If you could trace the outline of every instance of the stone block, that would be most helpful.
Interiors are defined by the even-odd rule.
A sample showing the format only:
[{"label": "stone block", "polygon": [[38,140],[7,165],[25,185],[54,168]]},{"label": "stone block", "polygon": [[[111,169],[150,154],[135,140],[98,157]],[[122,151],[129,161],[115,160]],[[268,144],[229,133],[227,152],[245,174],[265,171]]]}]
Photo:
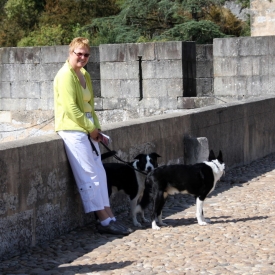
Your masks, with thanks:
[{"label": "stone block", "polygon": [[213,66],[214,68],[214,77],[237,76],[239,71],[238,69],[239,63],[239,57],[232,57],[230,58],[216,58],[215,57]]},{"label": "stone block", "polygon": [[139,82],[139,81],[134,79],[130,80],[124,79],[126,80],[121,80],[120,85],[120,90],[119,97],[126,98],[133,98],[140,97]]},{"label": "stone block", "polygon": [[272,59],[271,56],[261,56],[259,62],[260,62],[259,67],[260,65],[259,74],[264,75],[269,75],[270,73],[270,68],[272,68],[273,64],[272,65],[273,61],[273,57]]},{"label": "stone block", "polygon": [[272,56],[268,56],[268,75],[273,76],[275,75],[275,58]]},{"label": "stone block", "polygon": [[197,96],[199,97],[204,96],[208,96],[213,95],[214,91],[213,90],[213,78],[197,78],[196,81],[196,88]]},{"label": "stone block", "polygon": [[[41,109],[41,108],[43,104],[41,104],[41,100],[36,98],[27,98],[26,101],[26,109],[27,111],[32,110],[34,110]],[[48,105],[47,108],[48,110]]]},{"label": "stone block", "polygon": [[93,63],[100,63],[100,57],[99,46],[91,46],[90,49],[90,56],[88,64]]},{"label": "stone block", "polygon": [[24,98],[26,99],[39,98],[41,97],[40,84],[39,82],[31,82],[25,81],[21,81],[19,82],[13,82],[11,86],[11,95],[12,99]]},{"label": "stone block", "polygon": [[168,97],[160,97],[158,98],[159,102],[159,109],[164,110],[162,111],[171,110],[176,110],[177,108],[177,97],[172,97],[166,96]]},{"label": "stone block", "polygon": [[9,82],[0,82],[0,98],[10,98],[11,96],[11,91],[10,86],[11,88],[11,83]]},{"label": "stone block", "polygon": [[269,43],[268,39],[263,39],[263,37],[241,37],[243,38],[239,39],[239,55],[242,56],[253,56],[264,55],[268,55],[269,51]]},{"label": "stone block", "polygon": [[137,61],[135,62],[109,62],[101,63],[100,74],[101,72],[101,79],[138,79],[139,77],[139,65]]},{"label": "stone block", "polygon": [[10,63],[9,60],[9,59],[11,48],[5,47],[1,47],[0,50],[0,62],[1,64],[5,64]]},{"label": "stone block", "polygon": [[40,79],[41,81],[45,81],[54,80],[54,78],[59,70],[63,65],[64,64],[58,63],[48,63],[50,64],[45,64],[39,68],[40,70]]},{"label": "stone block", "polygon": [[17,110],[15,111],[21,110],[25,110],[26,108],[26,100],[25,98],[17,99],[12,98],[9,98],[5,99],[1,99],[1,110],[4,111],[12,111]]},{"label": "stone block", "polygon": [[268,48],[269,48],[268,54],[272,56],[274,56],[275,54],[275,46],[274,48],[275,42],[275,36],[267,36],[269,37],[265,37],[265,39],[268,39],[268,44],[269,44]]},{"label": "stone block", "polygon": [[103,109],[106,110],[121,109],[125,109],[126,103],[126,99],[124,98],[114,98],[106,99],[108,98],[104,99],[103,100]]},{"label": "stone block", "polygon": [[126,57],[126,50],[127,44],[102,44],[99,46],[100,62],[124,62],[127,60]]},{"label": "stone block", "polygon": [[202,61],[204,62],[198,61],[196,64],[196,77],[198,78],[202,77],[204,78],[209,77],[213,77],[213,61]]},{"label": "stone block", "polygon": [[15,64],[2,64],[4,65],[0,65],[0,71],[1,81],[7,82],[10,81],[15,81],[14,75],[19,74],[13,70],[15,70],[14,65]]},{"label": "stone block", "polygon": [[213,39],[213,53],[214,61],[216,57],[224,58],[229,57],[237,57],[239,54],[239,40],[242,38],[217,38]]},{"label": "stone block", "polygon": [[126,56],[127,61],[132,61],[132,62],[140,60],[137,58],[140,56],[142,57],[142,61],[149,60],[154,60],[156,59],[155,52],[155,43],[128,43],[130,44],[126,44]]},{"label": "stone block", "polygon": [[200,44],[196,45],[196,60],[197,62],[201,62],[212,61],[213,62],[213,44],[199,45]]},{"label": "stone block", "polygon": [[199,138],[191,137],[186,137],[188,136],[184,137],[184,163],[188,165],[190,165],[203,162],[208,160],[209,152],[208,139],[205,137],[197,137]]},{"label": "stone block", "polygon": [[10,76],[13,81],[37,81],[41,80],[40,70],[41,68],[40,64],[14,64],[11,70]]},{"label": "stone block", "polygon": [[185,42],[177,41],[169,41],[167,42],[157,42],[155,43],[156,59],[159,60],[182,60],[182,53],[183,55],[182,47],[182,43],[184,43]]},{"label": "stone block", "polygon": [[40,47],[18,47],[14,48],[10,48],[9,54],[9,58],[8,63],[21,63],[19,64],[30,63],[39,64],[41,61],[41,54]]},{"label": "stone block", "polygon": [[65,63],[69,55],[69,48],[66,44],[65,46],[61,45],[63,46],[51,46],[41,47],[41,63],[46,64],[51,63]]},{"label": "stone block", "polygon": [[109,80],[101,79],[101,96],[104,98],[116,98],[120,97],[121,93],[121,91],[120,80]]},{"label": "stone block", "polygon": [[194,98],[190,97],[178,97],[177,102],[177,109],[194,109],[195,107],[195,103]]},{"label": "stone block", "polygon": [[95,97],[94,100],[94,107],[96,111],[99,110],[103,110],[103,99],[101,98]]},{"label": "stone block", "polygon": [[217,96],[228,96],[230,97],[235,95],[246,94],[246,89],[247,83],[246,85],[247,78],[243,76],[244,77],[234,77],[236,78],[230,77],[215,77],[214,80],[214,95]]},{"label": "stone block", "polygon": [[[217,99],[213,97],[209,96],[210,97],[198,97],[194,98],[195,105],[195,109],[196,108],[206,107],[212,105],[217,104],[217,103]],[[218,102],[218,103],[222,103],[220,102]]]},{"label": "stone block", "polygon": [[147,61],[142,63],[143,79],[150,79],[175,78],[182,78],[183,74],[182,69],[182,61],[180,60],[158,60],[160,61],[148,62]]},{"label": "stone block", "polygon": [[[44,106],[44,105],[40,103],[42,111],[44,108],[46,109],[44,110],[54,110],[54,98],[50,98],[46,99],[47,101],[47,105],[46,105]],[[45,106],[46,106],[48,107],[45,107]]]},{"label": "stone block", "polygon": [[40,82],[40,95],[41,99],[54,98],[53,81],[42,81],[44,82]]},{"label": "stone block", "polygon": [[246,91],[242,94],[245,96],[258,96],[262,94],[263,92],[263,84],[261,76],[255,75],[257,76],[255,76],[251,75],[253,76],[248,76],[246,79],[246,89],[243,91]]},{"label": "stone block", "polygon": [[184,95],[183,94],[183,83],[182,79],[177,79],[173,78],[175,79],[147,79],[143,80],[143,96],[146,97],[156,97],[173,96],[175,97]]},{"label": "stone block", "polygon": [[268,79],[268,81],[269,82],[265,81],[267,79],[263,78],[263,83],[265,84],[267,83],[265,82],[269,83],[268,93],[270,94],[275,93],[275,75],[270,75]]},{"label": "stone block", "polygon": [[143,103],[143,107],[146,109],[153,109],[151,110],[159,109],[160,107],[160,99],[158,98],[143,98],[142,103]]},{"label": "stone block", "polygon": [[131,111],[138,112],[143,108],[143,98],[141,101],[139,97],[135,97],[137,98],[125,98],[126,102],[126,109]]},{"label": "stone block", "polygon": [[100,97],[101,95],[101,85],[100,80],[93,80],[92,78],[92,85],[93,89],[94,97]]},{"label": "stone block", "polygon": [[273,77],[273,81],[272,80],[272,76],[264,75],[262,77],[261,75],[262,83],[262,94],[270,94],[274,93],[275,82],[274,81],[275,81],[275,77]]},{"label": "stone block", "polygon": [[92,80],[100,80],[101,76],[100,75],[100,63],[91,62],[87,64],[87,71],[88,71],[90,75]]}]

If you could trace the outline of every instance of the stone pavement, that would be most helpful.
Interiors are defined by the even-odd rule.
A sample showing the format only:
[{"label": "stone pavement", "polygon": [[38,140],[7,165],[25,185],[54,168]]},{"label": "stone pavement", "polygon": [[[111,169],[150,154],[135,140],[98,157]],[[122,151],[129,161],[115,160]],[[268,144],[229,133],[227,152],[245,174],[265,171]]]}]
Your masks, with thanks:
[{"label": "stone pavement", "polygon": [[[134,228],[134,232],[126,237],[121,237],[109,235],[101,235],[96,232],[94,224],[76,230],[49,243],[35,247],[21,255],[0,263],[0,274],[30,274],[34,275],[59,274],[69,275],[78,274],[95,274],[100,275],[118,274],[122,275],[131,274],[157,275],[168,274],[188,274],[192,275],[201,274],[262,274],[275,274],[275,198],[274,194],[275,176],[275,154],[271,154],[246,166],[239,167],[226,172],[226,174],[218,184],[216,189],[208,199],[206,199],[204,210],[206,217],[211,219],[212,223],[206,226],[200,226],[196,223],[194,198],[189,195],[178,195],[169,197],[164,209],[163,214],[168,227],[163,227],[158,231],[152,230],[149,224],[142,229]],[[124,220],[131,224],[128,212],[118,214],[119,219]]]}]

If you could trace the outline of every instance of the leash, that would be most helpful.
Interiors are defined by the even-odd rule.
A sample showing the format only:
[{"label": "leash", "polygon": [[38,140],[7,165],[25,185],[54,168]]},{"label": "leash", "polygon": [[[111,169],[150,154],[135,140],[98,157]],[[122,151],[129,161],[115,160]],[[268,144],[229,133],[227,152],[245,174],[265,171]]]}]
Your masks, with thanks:
[{"label": "leash", "polygon": [[91,139],[90,135],[88,133],[88,139],[91,145],[92,149],[96,154],[98,157],[99,155],[99,154],[96,148]]},{"label": "leash", "polygon": [[[148,174],[144,172],[137,169],[131,165],[127,162],[123,160],[115,154],[112,156],[119,161],[125,164],[133,169],[138,172],[144,175],[146,175]],[[104,146],[107,151],[111,152],[112,150],[105,144],[101,141],[99,142]],[[94,147],[94,146],[95,145],[91,146]]]}]

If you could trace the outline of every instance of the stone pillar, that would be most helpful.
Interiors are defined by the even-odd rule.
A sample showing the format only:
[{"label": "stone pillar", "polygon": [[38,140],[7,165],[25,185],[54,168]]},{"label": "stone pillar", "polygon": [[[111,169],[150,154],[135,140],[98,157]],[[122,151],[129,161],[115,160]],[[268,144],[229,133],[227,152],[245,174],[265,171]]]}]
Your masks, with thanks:
[{"label": "stone pillar", "polygon": [[208,139],[205,137],[197,137],[199,138],[191,137],[185,137],[184,140],[184,163],[187,164],[193,164],[202,162],[208,160],[209,152]]}]

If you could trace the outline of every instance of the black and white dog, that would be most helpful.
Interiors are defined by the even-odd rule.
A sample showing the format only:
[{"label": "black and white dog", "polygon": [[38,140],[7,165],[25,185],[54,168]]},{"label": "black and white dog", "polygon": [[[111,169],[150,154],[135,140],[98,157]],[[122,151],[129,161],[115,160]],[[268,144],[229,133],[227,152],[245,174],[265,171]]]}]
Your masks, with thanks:
[{"label": "black and white dog", "polygon": [[141,212],[141,217],[144,222],[149,222],[144,216],[144,210],[136,206],[143,195],[145,186],[145,181],[147,174],[155,169],[158,165],[157,159],[161,156],[154,152],[149,154],[140,154],[135,157],[133,162],[123,163],[103,163],[106,172],[107,178],[108,190],[109,196],[117,192],[122,191],[129,196],[130,200],[130,205],[132,217],[133,222],[134,226],[141,227],[141,224],[137,220],[137,214]]},{"label": "black and white dog", "polygon": [[152,229],[160,229],[156,223],[157,219],[160,225],[167,225],[162,222],[162,210],[168,195],[173,195],[177,193],[185,193],[192,194],[196,199],[196,216],[199,225],[205,225],[211,221],[204,218],[203,209],[203,204],[205,199],[214,189],[217,182],[222,176],[224,174],[225,166],[223,159],[221,150],[217,158],[216,158],[214,153],[211,149],[209,156],[209,160],[202,163],[198,163],[193,165],[175,164],[177,165],[167,165],[161,166],[149,173],[146,179],[146,186],[148,185],[151,190],[151,196],[153,199],[153,207],[151,219],[152,221]]}]

